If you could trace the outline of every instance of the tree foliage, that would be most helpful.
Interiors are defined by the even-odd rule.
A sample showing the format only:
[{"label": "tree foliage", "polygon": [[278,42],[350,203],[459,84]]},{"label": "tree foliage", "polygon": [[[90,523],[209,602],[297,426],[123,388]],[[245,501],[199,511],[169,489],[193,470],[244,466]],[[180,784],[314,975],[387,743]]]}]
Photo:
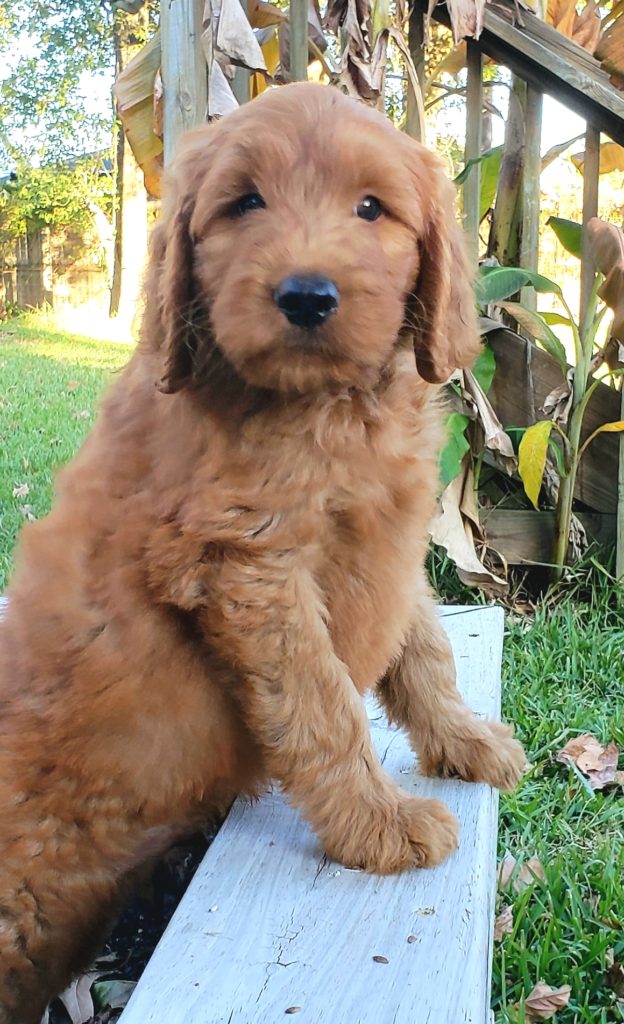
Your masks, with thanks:
[{"label": "tree foliage", "polygon": [[3,27],[0,49],[0,66],[5,68],[0,89],[0,162],[5,165],[22,158],[41,163],[50,160],[60,160],[103,147],[110,133],[112,122],[112,109],[105,89],[99,91],[97,75],[112,80],[114,61],[111,6],[95,0],[18,0],[0,0],[0,23]]}]

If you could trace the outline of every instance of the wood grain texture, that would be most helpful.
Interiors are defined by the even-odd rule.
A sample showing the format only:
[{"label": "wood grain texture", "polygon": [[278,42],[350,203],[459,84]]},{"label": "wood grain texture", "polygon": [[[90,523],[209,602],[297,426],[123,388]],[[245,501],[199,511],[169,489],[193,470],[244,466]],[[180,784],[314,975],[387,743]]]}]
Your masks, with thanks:
[{"label": "wood grain texture", "polygon": [[[481,507],[480,512],[481,524],[485,531],[489,545],[501,554],[510,565],[529,564],[552,565],[555,531],[555,512]],[[595,540],[602,545],[613,545],[616,540],[616,514],[576,512],[575,514],[585,529],[590,540]]]},{"label": "wood grain texture", "polygon": [[[488,333],[488,339],[496,357],[496,373],[488,396],[504,426],[527,426],[544,415],[541,409],[548,394],[563,383],[562,374],[556,361],[543,350],[519,337],[514,332],[503,329]],[[591,509],[603,513],[615,513],[617,506],[617,484],[619,449],[618,435],[614,433],[602,433],[592,444],[579,464],[574,496]],[[600,385],[588,404],[583,424],[582,436],[583,440],[601,424],[619,419],[620,401],[619,393],[606,385]]]},{"label": "wood grain texture", "polygon": [[[485,5],[482,32],[478,42],[483,53],[504,65],[537,89],[550,94],[620,144],[624,144],[624,95],[613,86],[607,73],[596,60],[573,41],[567,38],[523,7],[521,11],[511,0],[499,0]],[[433,17],[445,25],[450,24],[446,4],[438,4],[433,11]],[[417,0],[419,6],[427,10],[427,0]]]},{"label": "wood grain texture", "polygon": [[[483,1024],[490,1022],[489,1005],[498,795],[487,786],[426,779],[418,775],[404,735],[388,726],[372,702],[369,715],[375,744],[387,771],[408,791],[445,800],[462,822],[460,850],[440,867],[388,878],[369,876],[328,861],[308,826],[275,791],[252,806],[239,799],[209,850],[121,1018],[123,1024],[264,1024],[281,1020],[295,1006],[300,1024]],[[470,704],[481,714],[499,715],[503,612],[497,608],[447,608],[440,610],[455,653],[460,688]]]},{"label": "wood grain texture", "polygon": [[176,150],[180,138],[186,131],[205,120],[207,105],[207,69],[201,42],[203,3],[199,0],[161,0],[160,10],[161,20],[161,51],[162,55],[161,72],[163,84],[164,152],[165,165],[169,164]]}]

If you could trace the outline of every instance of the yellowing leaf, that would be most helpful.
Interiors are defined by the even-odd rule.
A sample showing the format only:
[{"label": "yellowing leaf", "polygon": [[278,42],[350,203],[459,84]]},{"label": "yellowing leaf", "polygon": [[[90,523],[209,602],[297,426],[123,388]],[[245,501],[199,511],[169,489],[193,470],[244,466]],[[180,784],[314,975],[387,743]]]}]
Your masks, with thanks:
[{"label": "yellowing leaf", "polygon": [[596,436],[604,432],[619,432],[624,431],[624,420],[619,421],[615,421],[603,424],[594,431],[587,439],[582,446],[579,452],[579,459],[586,449]]},{"label": "yellowing leaf", "polygon": [[538,500],[545,466],[549,440],[553,425],[553,420],[541,420],[527,429],[520,442],[518,453],[518,469],[527,495],[536,509],[538,508]]},{"label": "yellowing leaf", "polygon": [[[624,147],[612,141],[600,144],[599,163],[599,174],[601,175],[615,171],[620,171],[624,170]],[[583,151],[572,155],[570,159],[577,169],[584,174],[585,152]]]}]

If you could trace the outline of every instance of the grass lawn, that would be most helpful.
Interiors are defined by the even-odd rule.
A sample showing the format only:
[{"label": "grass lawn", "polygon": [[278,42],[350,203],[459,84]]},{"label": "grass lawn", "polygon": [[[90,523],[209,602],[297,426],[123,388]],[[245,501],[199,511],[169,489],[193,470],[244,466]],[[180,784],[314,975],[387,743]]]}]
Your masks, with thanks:
[{"label": "grass lawn", "polygon": [[[503,715],[514,722],[534,766],[516,793],[501,798],[500,855],[508,851],[519,860],[538,857],[545,877],[516,893],[511,885],[498,894],[498,909],[513,908],[513,930],[495,944],[493,998],[497,1024],[525,1024],[524,999],[541,979],[554,988],[569,984],[572,989],[569,1005],[557,1013],[558,1024],[616,1024],[624,1021],[624,966],[624,913],[624,791],[618,788],[592,793],[574,771],[555,761],[556,752],[572,737],[586,731],[624,747],[624,600],[607,576],[596,571],[589,598],[582,601],[571,591],[545,603],[532,618],[508,617],[503,676]],[[0,587],[25,507],[38,517],[50,506],[53,470],[70,457],[89,428],[98,396],[110,375],[127,361],[130,346],[104,343],[38,329],[33,321],[14,321],[0,327]],[[436,563],[435,581],[442,593],[454,590],[449,570]],[[13,496],[13,489],[27,485],[29,493]]]},{"label": "grass lawn", "polygon": [[98,399],[113,373],[126,363],[132,351],[129,344],[103,342],[40,328],[34,316],[0,323],[0,592],[6,584],[11,554],[19,528],[29,514],[39,518],[49,509],[53,491],[53,479],[56,469],[69,460],[90,428]]}]

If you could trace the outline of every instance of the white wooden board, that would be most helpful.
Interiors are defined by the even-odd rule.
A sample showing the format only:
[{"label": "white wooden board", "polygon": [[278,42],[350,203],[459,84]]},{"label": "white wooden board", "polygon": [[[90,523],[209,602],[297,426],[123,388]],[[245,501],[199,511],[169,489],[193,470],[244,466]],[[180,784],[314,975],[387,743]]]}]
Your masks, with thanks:
[{"label": "white wooden board", "polygon": [[[388,727],[379,711],[370,704],[371,730],[386,769],[408,791],[445,800],[461,822],[460,850],[442,866],[385,879],[346,869],[326,858],[308,826],[276,791],[253,805],[237,801],[205,857],[122,1016],[122,1024],[264,1024],[284,1020],[288,1010],[297,1006],[297,1022],[312,1024],[488,1024],[498,796],[488,786],[424,779],[414,769],[414,758],[402,733]],[[440,613],[453,644],[461,691],[478,714],[499,716],[503,613],[501,609],[446,607]],[[389,963],[374,962],[374,956],[384,956]]]}]

